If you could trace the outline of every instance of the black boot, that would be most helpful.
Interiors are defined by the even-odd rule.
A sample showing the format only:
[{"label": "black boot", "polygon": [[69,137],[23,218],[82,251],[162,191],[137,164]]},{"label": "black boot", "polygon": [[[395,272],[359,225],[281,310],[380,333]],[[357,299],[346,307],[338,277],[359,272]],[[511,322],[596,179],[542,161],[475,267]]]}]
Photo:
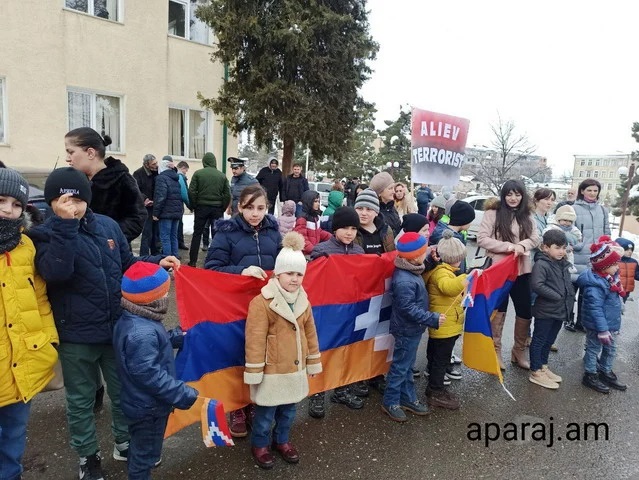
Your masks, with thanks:
[{"label": "black boot", "polygon": [[352,409],[361,409],[364,405],[364,401],[360,398],[354,395],[350,392],[348,387],[340,387],[336,389],[331,397],[331,401],[335,403],[339,403],[343,404]]},{"label": "black boot", "polygon": [[358,397],[368,397],[369,395],[369,388],[366,381],[362,381],[361,382],[357,382],[348,386],[352,394]]},{"label": "black boot", "polygon": [[96,391],[94,407],[93,409],[94,413],[98,413],[102,410],[103,406],[103,401],[104,397],[105,389],[104,385],[101,385]]},{"label": "black boot", "polygon": [[325,414],[325,392],[321,392],[313,395],[309,398],[308,411],[309,416],[319,419],[324,418]]},{"label": "black boot", "polygon": [[627,385],[620,383],[615,373],[611,371],[607,373],[600,371],[599,374],[599,378],[602,382],[608,386],[617,390],[624,391],[627,389]]},{"label": "black boot", "polygon": [[608,394],[610,390],[605,384],[601,382],[598,375],[595,373],[589,373],[585,372],[583,377],[582,384],[598,392]]},{"label": "black boot", "polygon": [[368,381],[369,388],[370,387],[374,388],[377,390],[382,394],[384,393],[386,386],[386,381],[383,375],[379,375]]}]

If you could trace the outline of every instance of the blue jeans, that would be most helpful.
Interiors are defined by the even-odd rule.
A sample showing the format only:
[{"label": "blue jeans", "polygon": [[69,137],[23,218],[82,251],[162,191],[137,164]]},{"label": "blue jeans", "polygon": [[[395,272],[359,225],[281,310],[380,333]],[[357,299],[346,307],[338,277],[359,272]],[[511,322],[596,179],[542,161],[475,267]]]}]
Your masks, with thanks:
[{"label": "blue jeans", "polygon": [[130,441],[127,459],[128,465],[128,480],[147,480],[151,478],[151,470],[160,459],[162,450],[164,433],[167,425],[168,415],[167,416],[151,417],[139,420],[131,420],[129,424]]},{"label": "blue jeans", "polygon": [[147,209],[147,218],[144,225],[140,241],[140,256],[153,255],[159,254],[157,246],[159,236],[158,235],[158,229],[157,222],[154,222],[152,216],[152,207]]},{"label": "blue jeans", "polygon": [[18,402],[0,408],[0,480],[14,480],[20,478],[22,471],[21,461],[25,449],[27,424],[30,411],[31,403]]},{"label": "blue jeans", "polygon": [[388,407],[402,403],[413,403],[417,401],[417,397],[414,386],[412,367],[415,363],[417,350],[422,336],[421,334],[413,336],[394,336],[395,342],[392,363],[386,378],[386,387],[383,398],[383,405]]},{"label": "blue jeans", "polygon": [[[273,443],[282,444],[289,442],[289,435],[295,418],[296,410],[296,404],[286,404],[271,407],[255,405],[255,416],[253,422],[251,440],[251,446],[258,448],[268,447],[271,443],[271,429],[272,435]],[[275,426],[273,428],[273,422],[275,422]]]},{"label": "blue jeans", "polygon": [[611,372],[616,355],[616,340],[613,334],[612,345],[603,345],[598,338],[598,332],[588,329],[586,331],[586,338],[584,360],[584,368],[586,373],[597,373],[598,370],[607,373]]},{"label": "blue jeans", "polygon": [[178,247],[178,231],[179,219],[159,219],[159,226],[160,238],[162,245],[162,253],[165,255],[171,255],[176,256],[179,254]]},{"label": "blue jeans", "polygon": [[547,365],[551,346],[555,341],[563,323],[566,319],[549,319],[535,318],[534,323],[534,330],[532,340],[530,346],[530,359],[531,371],[536,371],[542,368],[543,365]]}]

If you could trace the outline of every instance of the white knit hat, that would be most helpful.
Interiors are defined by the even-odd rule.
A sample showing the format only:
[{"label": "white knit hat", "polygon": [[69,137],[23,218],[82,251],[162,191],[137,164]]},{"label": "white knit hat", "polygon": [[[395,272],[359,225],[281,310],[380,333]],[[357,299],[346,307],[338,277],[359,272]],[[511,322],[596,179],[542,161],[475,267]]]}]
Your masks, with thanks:
[{"label": "white knit hat", "polygon": [[282,273],[295,272],[300,273],[304,275],[306,270],[307,262],[302,251],[305,243],[302,235],[296,232],[289,232],[284,237],[282,243],[283,247],[275,260],[274,274],[278,275]]},{"label": "white knit hat", "polygon": [[576,215],[575,211],[573,207],[569,205],[563,205],[556,211],[555,216],[555,221],[566,220],[574,223],[576,219]]}]

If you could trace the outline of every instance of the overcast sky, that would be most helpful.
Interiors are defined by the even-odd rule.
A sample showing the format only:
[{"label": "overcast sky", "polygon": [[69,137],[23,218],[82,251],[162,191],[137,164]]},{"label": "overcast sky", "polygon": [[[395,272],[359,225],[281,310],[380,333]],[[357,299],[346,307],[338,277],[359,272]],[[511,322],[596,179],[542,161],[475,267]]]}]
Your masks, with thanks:
[{"label": "overcast sky", "polygon": [[381,128],[385,119],[396,120],[402,104],[471,119],[467,146],[475,144],[489,145],[492,139],[489,124],[496,122],[498,111],[502,118],[514,120],[520,132],[527,134],[539,154],[547,157],[556,175],[572,168],[574,154],[628,153],[639,148],[630,135],[631,124],[639,119],[639,1],[609,1],[539,0],[527,2],[492,0],[473,1],[419,0],[369,0],[371,33],[380,46],[372,77],[363,88],[363,97],[377,105],[377,125]]}]

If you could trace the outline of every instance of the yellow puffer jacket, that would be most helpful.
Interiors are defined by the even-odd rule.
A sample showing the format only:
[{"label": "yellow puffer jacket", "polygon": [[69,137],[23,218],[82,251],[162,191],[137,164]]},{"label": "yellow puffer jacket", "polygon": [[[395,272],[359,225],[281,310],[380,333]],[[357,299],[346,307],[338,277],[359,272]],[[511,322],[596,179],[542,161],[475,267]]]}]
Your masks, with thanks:
[{"label": "yellow puffer jacket", "polygon": [[464,317],[464,313],[461,303],[463,299],[463,295],[458,296],[464,289],[467,275],[463,274],[458,276],[455,275],[456,268],[444,263],[441,263],[431,271],[423,273],[429,297],[429,312],[446,313],[446,321],[437,329],[429,328],[429,336],[433,338],[449,338],[461,334],[463,329]]},{"label": "yellow puffer jacket", "polygon": [[26,402],[42,390],[53,377],[53,368],[59,356],[53,345],[59,341],[46,291],[46,285],[40,276],[36,274],[34,265],[35,247],[29,238],[22,234],[20,243],[11,251],[0,255],[0,407],[21,401]]}]

